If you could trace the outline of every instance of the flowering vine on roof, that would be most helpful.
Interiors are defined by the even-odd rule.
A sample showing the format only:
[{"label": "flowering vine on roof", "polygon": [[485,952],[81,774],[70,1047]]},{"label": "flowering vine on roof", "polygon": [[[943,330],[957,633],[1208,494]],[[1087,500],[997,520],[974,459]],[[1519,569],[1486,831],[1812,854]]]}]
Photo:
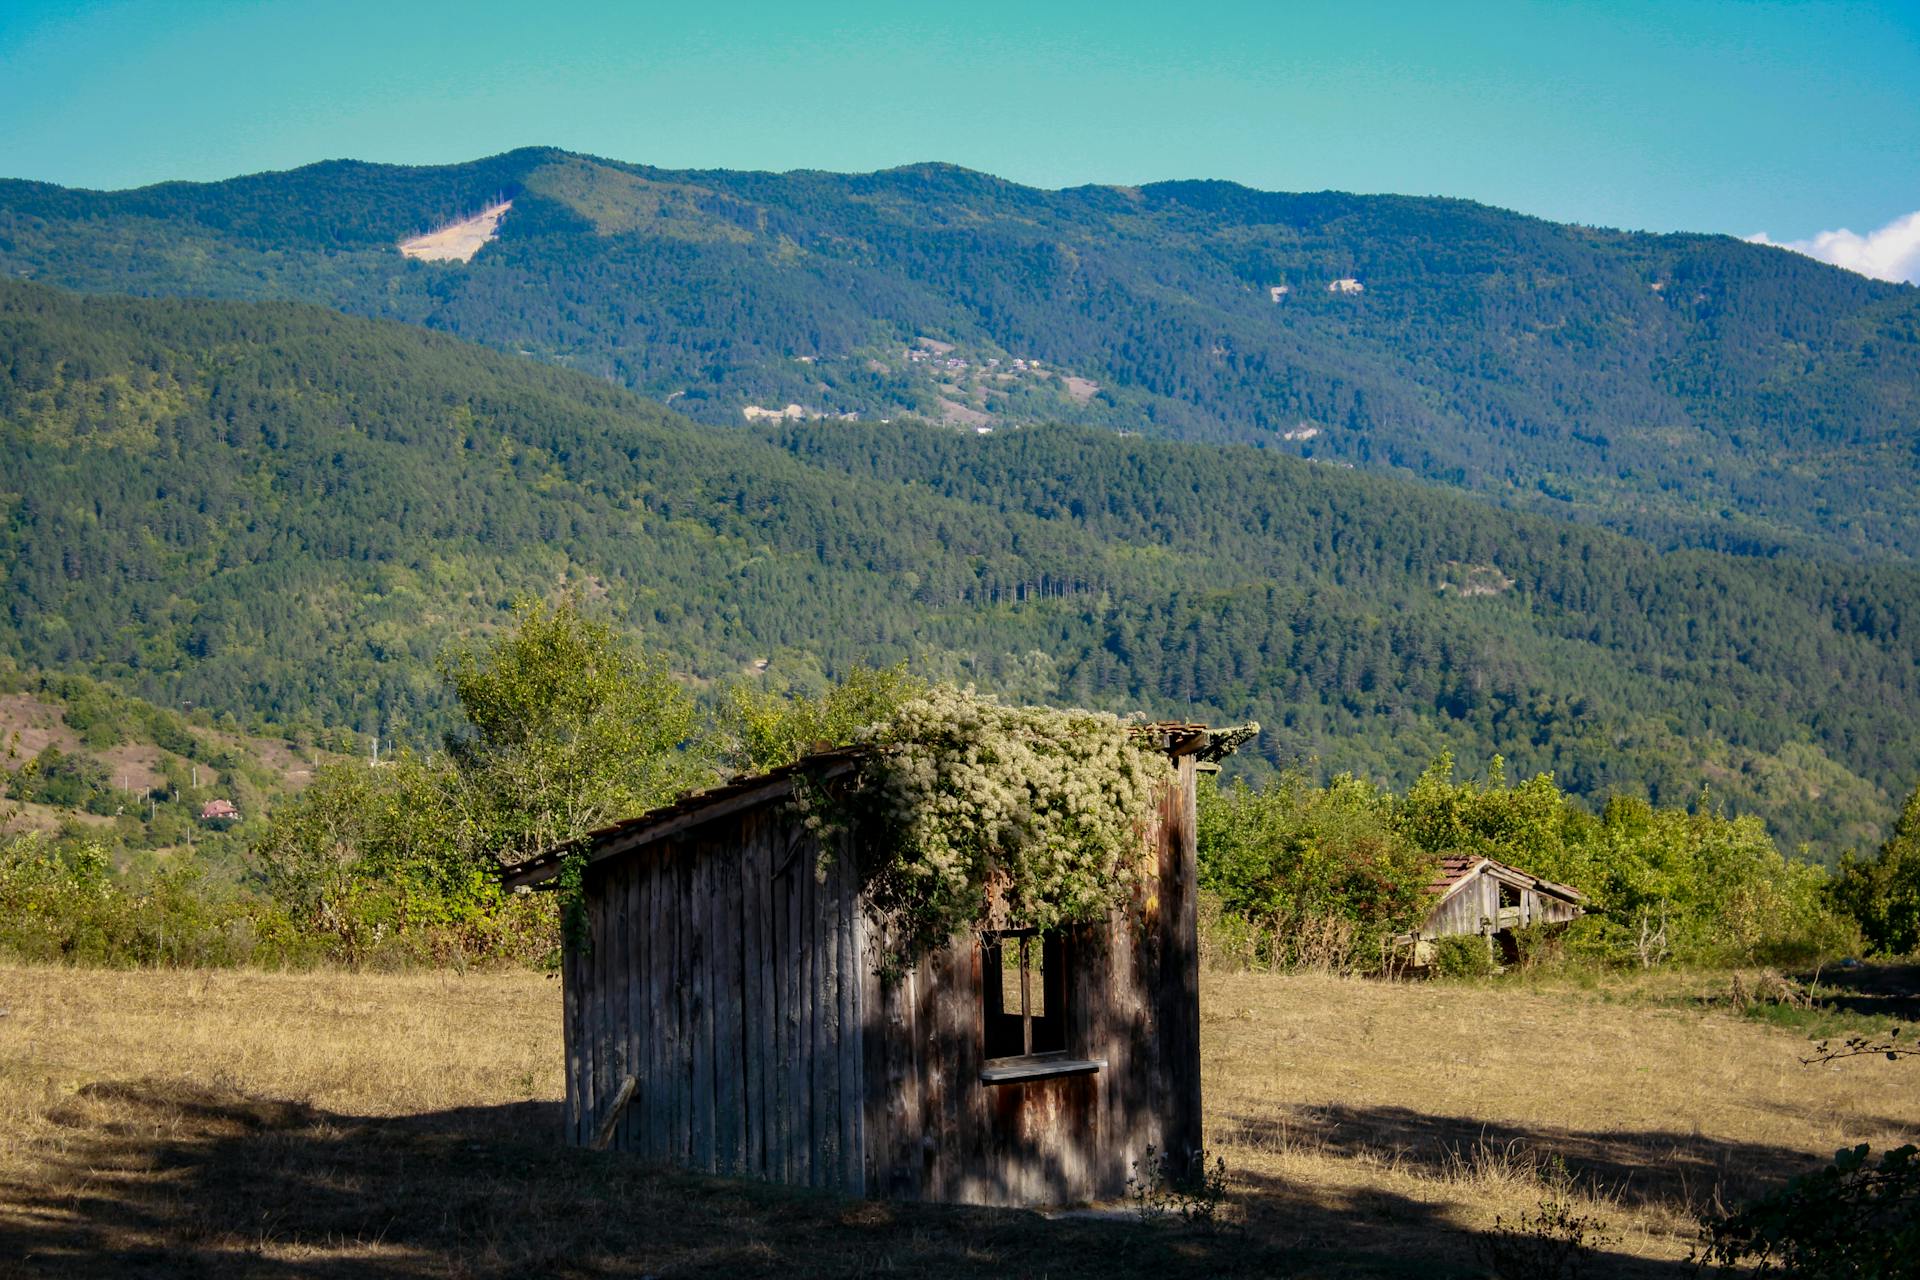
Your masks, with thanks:
[{"label": "flowering vine on roof", "polygon": [[857,830],[871,902],[889,915],[900,954],[912,958],[970,929],[1051,928],[1099,919],[1131,899],[1149,848],[1156,804],[1172,767],[1157,743],[1134,734],[1118,716],[1088,711],[1005,705],[970,691],[940,685],[902,704],[894,714],[862,735],[875,752],[864,760],[851,786],[831,799],[812,786],[797,793],[808,824],[825,837],[848,827]]}]

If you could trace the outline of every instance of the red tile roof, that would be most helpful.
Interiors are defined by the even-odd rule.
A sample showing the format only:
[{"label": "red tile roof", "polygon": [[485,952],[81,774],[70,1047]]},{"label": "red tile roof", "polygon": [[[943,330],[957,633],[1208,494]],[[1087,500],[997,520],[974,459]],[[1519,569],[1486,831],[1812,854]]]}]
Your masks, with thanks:
[{"label": "red tile roof", "polygon": [[1584,895],[1572,887],[1549,881],[1496,859],[1478,855],[1443,854],[1433,879],[1427,887],[1427,892],[1444,898],[1487,867],[1504,874],[1503,878],[1520,881],[1537,890],[1567,901],[1584,901]]}]

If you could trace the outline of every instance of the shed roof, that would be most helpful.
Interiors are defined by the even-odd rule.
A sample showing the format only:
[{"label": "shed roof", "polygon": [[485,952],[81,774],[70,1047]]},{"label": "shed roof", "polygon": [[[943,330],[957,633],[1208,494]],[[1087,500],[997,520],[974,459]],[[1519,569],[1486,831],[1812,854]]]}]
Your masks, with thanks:
[{"label": "shed roof", "polygon": [[1485,873],[1519,888],[1535,890],[1571,903],[1584,902],[1584,895],[1572,887],[1549,881],[1495,859],[1478,855],[1444,855],[1433,879],[1427,887],[1427,892],[1438,895],[1442,902],[1480,874]]},{"label": "shed roof", "polygon": [[[817,750],[788,765],[759,774],[738,776],[723,784],[684,795],[669,804],[591,831],[579,840],[564,843],[501,869],[503,883],[509,888],[539,885],[555,877],[568,853],[584,848],[591,863],[670,837],[691,828],[790,795],[795,776],[836,777],[847,772],[872,749],[862,744]],[[1165,721],[1135,725],[1136,734],[1153,736],[1170,755],[1216,760],[1232,752],[1257,732],[1257,724],[1214,730],[1202,723]]]}]

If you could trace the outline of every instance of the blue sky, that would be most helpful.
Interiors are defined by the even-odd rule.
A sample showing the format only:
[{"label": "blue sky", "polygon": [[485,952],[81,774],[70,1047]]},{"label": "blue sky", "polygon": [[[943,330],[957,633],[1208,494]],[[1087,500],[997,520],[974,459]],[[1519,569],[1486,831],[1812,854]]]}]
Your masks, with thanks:
[{"label": "blue sky", "polygon": [[1804,241],[1842,227],[1868,233],[1920,208],[1920,0],[1904,4],[1754,3],[1233,3],[544,4],[280,3],[45,4],[0,3],[0,175],[110,188],[176,178],[207,179],[343,156],[414,163],[459,161],[534,142],[671,167],[868,169],[939,158],[1042,186],[1219,176],[1261,187],[1453,194],[1569,221],[1654,229],[1699,229]]}]

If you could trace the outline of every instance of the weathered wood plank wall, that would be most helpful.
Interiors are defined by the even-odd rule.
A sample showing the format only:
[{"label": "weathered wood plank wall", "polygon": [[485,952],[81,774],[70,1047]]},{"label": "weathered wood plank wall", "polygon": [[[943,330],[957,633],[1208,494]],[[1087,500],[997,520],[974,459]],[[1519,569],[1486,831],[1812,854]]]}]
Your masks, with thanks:
[{"label": "weathered wood plank wall", "polygon": [[566,947],[567,1137],[585,1146],[628,1074],[639,1087],[612,1139],[615,1148],[662,1161],[856,1193],[990,1204],[1031,1204],[1117,1197],[1148,1146],[1180,1156],[1201,1147],[1192,760],[1187,759],[1162,801],[1156,850],[1135,912],[1074,931],[1066,945],[1068,1052],[1107,1063],[1097,1072],[987,1086],[979,1078],[986,1059],[982,949],[973,939],[929,955],[893,983],[878,977],[886,941],[863,907],[851,852],[826,860],[777,802],[735,813],[588,870],[588,947]]},{"label": "weathered wood plank wall", "polygon": [[1570,921],[1581,914],[1577,906],[1529,887],[1513,886],[1518,904],[1507,908],[1500,907],[1501,880],[1484,868],[1432,911],[1418,932],[1422,938],[1433,938],[1454,934],[1475,934],[1507,927]]},{"label": "weathered wood plank wall", "polygon": [[1147,1146],[1182,1156],[1201,1147],[1193,763],[1184,759],[1162,804],[1154,863],[1135,913],[1076,930],[1066,946],[1068,1053],[1107,1062],[1099,1072],[986,1085],[979,1080],[985,1057],[985,989],[982,947],[969,941],[933,954],[890,988],[867,985],[869,1010],[863,1058],[867,1081],[865,1149],[873,1169],[868,1185],[879,1195],[986,1204],[1058,1203],[1119,1197]]},{"label": "weathered wood plank wall", "polygon": [[615,1149],[703,1170],[791,1181],[859,1193],[866,1189],[863,1137],[866,1076],[860,1028],[865,1008],[853,952],[859,929],[857,893],[845,859],[832,860],[818,880],[815,842],[799,839],[777,811],[760,809],[709,825],[637,856],[590,869],[587,890],[588,946],[567,946],[564,959],[568,1140],[585,1146],[626,1076],[636,1076],[639,1086],[612,1138]]}]

